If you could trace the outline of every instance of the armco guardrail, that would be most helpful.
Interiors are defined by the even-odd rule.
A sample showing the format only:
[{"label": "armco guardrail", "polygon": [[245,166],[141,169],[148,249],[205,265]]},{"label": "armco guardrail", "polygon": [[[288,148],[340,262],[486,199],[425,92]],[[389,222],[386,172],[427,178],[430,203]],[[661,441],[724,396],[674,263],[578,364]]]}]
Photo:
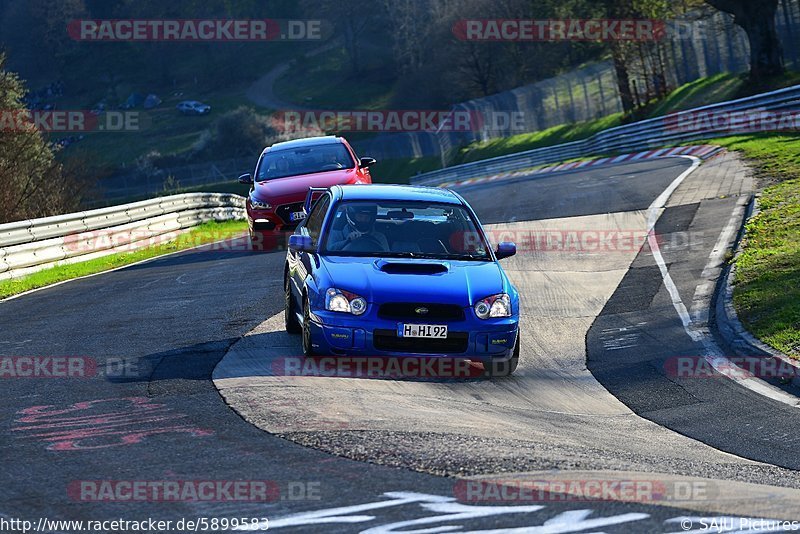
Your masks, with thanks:
[{"label": "armco guardrail", "polygon": [[131,250],[151,243],[158,238],[165,240],[175,234],[207,221],[239,220],[244,218],[245,198],[237,195],[209,193],[190,193],[152,199],[134,203],[52,217],[20,221],[0,225],[0,280],[19,277],[59,264],[74,263],[113,253],[120,250]]},{"label": "armco guardrail", "polygon": [[[711,134],[725,135],[729,132],[713,128],[697,129],[682,129],[681,125],[691,118],[709,114],[741,112],[780,111],[794,108],[800,104],[800,85],[726,102],[714,104],[608,129],[582,140],[512,154],[450,167],[418,175],[410,180],[415,184],[433,185],[550,164],[581,157],[638,151],[707,138]],[[736,130],[743,133],[748,130]]]}]

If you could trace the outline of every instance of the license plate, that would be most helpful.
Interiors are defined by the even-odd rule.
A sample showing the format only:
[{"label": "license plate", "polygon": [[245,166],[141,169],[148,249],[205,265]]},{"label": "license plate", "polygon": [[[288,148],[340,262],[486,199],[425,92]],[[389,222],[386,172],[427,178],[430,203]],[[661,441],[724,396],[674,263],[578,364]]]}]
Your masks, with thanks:
[{"label": "license plate", "polygon": [[305,219],[306,215],[304,211],[300,211],[296,212],[291,212],[290,215],[290,221],[297,221]]},{"label": "license plate", "polygon": [[398,324],[397,333],[398,337],[435,338],[447,338],[448,327],[444,325],[406,324],[401,324]]}]

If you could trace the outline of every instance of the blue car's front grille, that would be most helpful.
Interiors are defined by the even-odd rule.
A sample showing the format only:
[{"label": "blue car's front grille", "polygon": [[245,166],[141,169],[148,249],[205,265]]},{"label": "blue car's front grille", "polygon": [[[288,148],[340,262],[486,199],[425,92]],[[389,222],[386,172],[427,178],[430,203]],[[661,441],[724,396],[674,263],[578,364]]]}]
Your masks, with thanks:
[{"label": "blue car's front grille", "polygon": [[415,303],[385,303],[380,306],[378,312],[379,318],[393,320],[397,319],[423,321],[460,321],[465,320],[464,309],[457,305],[439,304]]},{"label": "blue car's front grille", "polygon": [[440,354],[456,354],[466,352],[469,344],[469,334],[464,332],[449,332],[447,339],[423,338],[410,338],[398,337],[396,330],[376,329],[373,333],[373,344],[376,350],[394,352]]}]

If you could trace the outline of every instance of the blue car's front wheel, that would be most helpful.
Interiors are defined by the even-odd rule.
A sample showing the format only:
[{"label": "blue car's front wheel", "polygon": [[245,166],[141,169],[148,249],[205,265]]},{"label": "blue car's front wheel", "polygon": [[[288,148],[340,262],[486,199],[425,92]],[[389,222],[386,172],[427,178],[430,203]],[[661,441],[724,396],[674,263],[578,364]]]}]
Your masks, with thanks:
[{"label": "blue car's front wheel", "polygon": [[293,334],[301,333],[301,326],[297,317],[295,302],[292,294],[291,287],[292,282],[287,277],[285,285],[285,303],[284,316],[285,328],[288,333]]},{"label": "blue car's front wheel", "polygon": [[303,314],[302,337],[302,346],[304,357],[310,358],[314,356],[314,353],[312,343],[312,327],[310,313],[310,305],[307,297],[303,299]]}]

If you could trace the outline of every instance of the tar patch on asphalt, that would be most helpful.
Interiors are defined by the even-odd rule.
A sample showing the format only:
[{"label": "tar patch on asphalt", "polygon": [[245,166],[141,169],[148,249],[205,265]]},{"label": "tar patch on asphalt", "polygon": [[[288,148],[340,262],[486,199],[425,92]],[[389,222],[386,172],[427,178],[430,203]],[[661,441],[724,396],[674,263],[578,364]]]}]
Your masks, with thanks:
[{"label": "tar patch on asphalt", "polygon": [[688,231],[693,220],[701,203],[695,203],[666,208],[655,224],[654,231],[656,235],[664,235],[675,232],[684,232]]},{"label": "tar patch on asphalt", "polygon": [[663,364],[660,359],[652,361],[635,363],[627,363],[623,366],[594,368],[590,365],[590,370],[598,381],[619,400],[638,414],[700,403],[700,401],[681,386],[670,380],[663,374]]},{"label": "tar patch on asphalt", "polygon": [[617,289],[605,305],[600,315],[610,315],[642,310],[647,310],[662,285],[662,278],[658,266],[653,265],[629,269]]}]

